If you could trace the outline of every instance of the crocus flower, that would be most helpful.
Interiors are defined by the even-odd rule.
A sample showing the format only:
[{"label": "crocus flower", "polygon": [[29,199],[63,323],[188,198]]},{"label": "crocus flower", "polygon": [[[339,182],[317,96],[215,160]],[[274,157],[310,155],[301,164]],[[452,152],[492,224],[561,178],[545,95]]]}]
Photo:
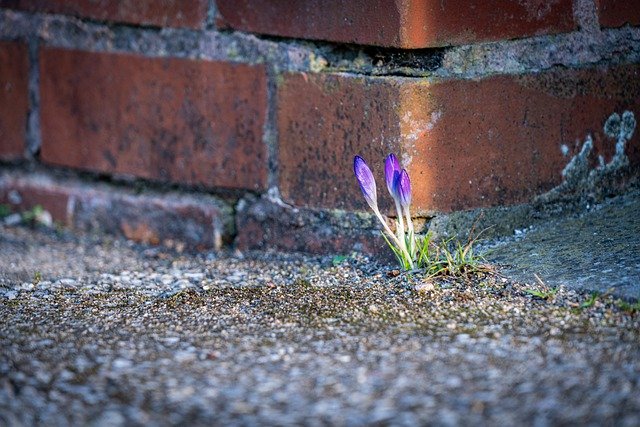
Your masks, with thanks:
[{"label": "crocus flower", "polygon": [[396,179],[394,187],[401,205],[404,209],[408,208],[411,202],[411,185],[409,176],[406,170],[403,168],[399,175]]},{"label": "crocus flower", "polygon": [[385,163],[385,178],[387,187],[389,192],[394,199],[396,199],[397,195],[394,188],[396,178],[401,173],[401,168],[398,160],[396,156],[392,153],[387,156]]},{"label": "crocus flower", "polygon": [[[397,235],[393,232],[380,212],[377,203],[377,193],[375,180],[371,171],[362,157],[354,156],[354,173],[367,203],[381,223],[389,243],[394,250],[404,268],[413,270],[414,262],[414,244],[410,243],[407,248],[407,237],[404,230],[404,223],[401,204],[406,201],[405,215],[407,216],[407,221],[410,221],[408,206],[410,199],[410,184],[406,170],[401,171],[399,163],[395,155],[391,154],[387,157],[385,164],[385,176],[388,188],[394,199],[398,215],[396,222],[398,226]],[[413,240],[413,227],[408,239]]]},{"label": "crocus flower", "polygon": [[402,210],[403,208],[402,202],[401,185],[402,170],[399,162],[396,156],[392,153],[387,156],[385,163],[385,178],[388,190],[394,200],[397,214],[397,236],[401,246],[404,250],[408,250],[405,237],[405,227]]},{"label": "crocus flower", "polygon": [[[415,256],[416,245],[414,235],[414,229],[409,208],[411,201],[411,185],[409,176],[406,170],[404,168],[397,178],[394,184],[394,188],[398,196],[399,205],[404,213],[409,234],[408,245],[408,251],[413,258]],[[402,216],[402,213],[398,214]]]},{"label": "crocus flower", "polygon": [[371,171],[362,157],[358,156],[355,156],[354,161],[354,173],[359,184],[365,199],[368,204],[374,211],[378,211],[377,202],[377,193],[375,180]]}]

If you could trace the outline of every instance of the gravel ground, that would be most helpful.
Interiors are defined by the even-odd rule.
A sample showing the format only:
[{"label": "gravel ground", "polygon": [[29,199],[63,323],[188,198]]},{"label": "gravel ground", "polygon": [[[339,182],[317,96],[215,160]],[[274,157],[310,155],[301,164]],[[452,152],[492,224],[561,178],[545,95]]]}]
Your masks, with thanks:
[{"label": "gravel ground", "polygon": [[344,260],[270,254],[184,254],[91,236],[75,236],[21,227],[0,230],[0,425],[263,425],[463,424],[528,425],[584,424],[640,426],[640,307],[603,294],[592,302],[589,295],[562,287],[546,300],[531,296],[526,290],[548,291],[542,284],[522,284],[495,274],[464,280],[430,281],[418,275],[401,274],[364,258],[354,257]]}]

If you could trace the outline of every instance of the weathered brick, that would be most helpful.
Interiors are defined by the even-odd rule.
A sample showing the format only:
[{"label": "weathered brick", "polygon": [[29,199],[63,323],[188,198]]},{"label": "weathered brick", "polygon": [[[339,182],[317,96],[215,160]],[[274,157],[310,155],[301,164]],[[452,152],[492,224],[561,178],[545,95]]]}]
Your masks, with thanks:
[{"label": "weathered brick", "polygon": [[142,195],[135,195],[128,191],[101,185],[92,186],[77,182],[57,181],[41,176],[9,175],[0,176],[0,203],[10,204],[15,212],[21,212],[39,205],[51,213],[54,221],[79,230],[103,232],[123,236],[134,241],[151,244],[169,244],[198,249],[219,248],[224,241],[229,242],[234,232],[232,211],[229,206],[215,198],[203,195],[197,198],[176,194],[157,194],[149,191]]},{"label": "weathered brick", "polygon": [[202,28],[207,18],[208,1],[204,0],[183,1],[179,0],[54,0],[0,0],[0,7],[12,8],[27,11],[62,14],[103,21],[110,21],[142,25],[196,28]]},{"label": "weathered brick", "polygon": [[516,38],[534,35],[566,32],[575,29],[571,0],[559,0],[552,2],[536,0],[521,1],[501,0],[488,2],[480,0],[466,1],[412,0],[303,0],[292,2],[261,0],[218,0],[218,26],[263,34],[400,48],[423,48]]},{"label": "weathered brick", "polygon": [[26,137],[27,116],[29,107],[28,92],[28,77],[29,73],[28,52],[27,46],[21,43],[0,41],[0,160],[11,160],[23,157]]},{"label": "weathered brick", "polygon": [[626,24],[635,25],[640,25],[640,0],[597,0],[598,9],[601,27],[620,27]]},{"label": "weathered brick", "polygon": [[72,222],[69,201],[69,190],[38,179],[27,180],[23,179],[15,179],[12,177],[4,176],[0,178],[0,203],[5,204],[10,206],[13,212],[23,212],[31,209],[39,205],[51,213],[52,218],[55,222],[69,226]]},{"label": "weathered brick", "polygon": [[74,196],[74,214],[73,226],[78,229],[87,230],[97,230],[107,233],[121,235],[131,240],[148,244],[181,245],[194,249],[220,248],[224,241],[229,242],[232,231],[232,216],[230,208],[213,198],[201,197],[197,200],[191,197],[176,195],[133,195],[126,192],[110,192],[97,190],[92,192],[76,192]]},{"label": "weathered brick", "polygon": [[[278,111],[280,188],[284,202],[298,206],[319,208],[364,209],[365,205],[352,172],[353,155],[360,154],[369,162],[378,180],[378,196],[389,204],[383,179],[383,158],[390,152],[396,152],[412,177],[414,211],[417,215],[526,202],[560,183],[562,169],[581,148],[581,143],[587,134],[593,134],[595,151],[609,161],[615,150],[615,142],[603,135],[603,124],[612,112],[640,111],[640,68],[637,64],[619,67],[578,70],[555,70],[543,73],[518,76],[499,76],[476,80],[429,81],[425,79],[360,77],[341,74],[311,74],[291,73],[283,75],[278,86]],[[637,132],[626,148],[633,168],[640,164]]]},{"label": "weathered brick", "polygon": [[257,198],[248,197],[239,205],[236,214],[237,235],[235,241],[236,247],[242,250],[256,250],[275,249],[288,252],[292,251],[318,254],[339,253],[350,253],[354,250],[379,256],[390,260],[393,255],[381,237],[377,220],[352,213],[293,208],[271,200],[267,197]]},{"label": "weathered brick", "polygon": [[47,48],[40,52],[41,78],[41,116],[42,138],[41,159],[47,163],[112,174],[126,174],[150,179],[211,187],[259,190],[266,186],[267,167],[266,150],[262,138],[266,107],[266,78],[263,66],[169,58],[149,58],[125,54],[95,53]]}]

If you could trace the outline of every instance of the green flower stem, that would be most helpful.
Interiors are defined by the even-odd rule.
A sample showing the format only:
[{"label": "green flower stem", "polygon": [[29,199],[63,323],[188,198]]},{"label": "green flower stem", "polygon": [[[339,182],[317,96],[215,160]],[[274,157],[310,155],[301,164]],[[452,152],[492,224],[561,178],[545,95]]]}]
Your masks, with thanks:
[{"label": "green flower stem", "polygon": [[408,250],[413,260],[416,256],[416,246],[414,229],[409,210],[408,206],[404,211],[407,224],[408,228],[409,238],[409,246]]},{"label": "green flower stem", "polygon": [[401,252],[403,256],[408,262],[410,269],[413,269],[414,267],[413,259],[408,252],[405,245],[401,244],[400,240],[398,238],[391,230],[386,221],[378,209],[374,209],[374,212],[383,226],[385,231],[391,239]]},{"label": "green flower stem", "polygon": [[397,229],[398,236],[398,240],[400,240],[402,247],[405,252],[409,253],[406,243],[406,239],[405,228],[403,219],[402,210],[401,206],[398,200],[394,200],[396,209],[397,216],[397,220],[396,222],[398,226]]}]

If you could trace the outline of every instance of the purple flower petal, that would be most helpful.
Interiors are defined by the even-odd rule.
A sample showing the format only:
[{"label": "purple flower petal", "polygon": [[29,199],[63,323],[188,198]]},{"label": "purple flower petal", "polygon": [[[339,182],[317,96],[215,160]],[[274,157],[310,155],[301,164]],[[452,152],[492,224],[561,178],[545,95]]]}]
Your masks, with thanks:
[{"label": "purple flower petal", "polygon": [[392,153],[387,156],[385,163],[385,178],[387,187],[389,192],[394,199],[398,198],[397,197],[397,193],[394,187],[397,176],[401,173],[401,168],[398,160],[396,156]]},{"label": "purple flower petal", "polygon": [[362,157],[358,156],[355,156],[354,161],[354,173],[357,179],[365,199],[370,207],[375,210],[377,209],[377,196],[375,180],[371,171]]},{"label": "purple flower petal", "polygon": [[409,207],[411,200],[411,185],[409,176],[406,170],[403,168],[399,175],[395,181],[394,187],[398,194],[398,198],[402,207],[405,208]]}]

